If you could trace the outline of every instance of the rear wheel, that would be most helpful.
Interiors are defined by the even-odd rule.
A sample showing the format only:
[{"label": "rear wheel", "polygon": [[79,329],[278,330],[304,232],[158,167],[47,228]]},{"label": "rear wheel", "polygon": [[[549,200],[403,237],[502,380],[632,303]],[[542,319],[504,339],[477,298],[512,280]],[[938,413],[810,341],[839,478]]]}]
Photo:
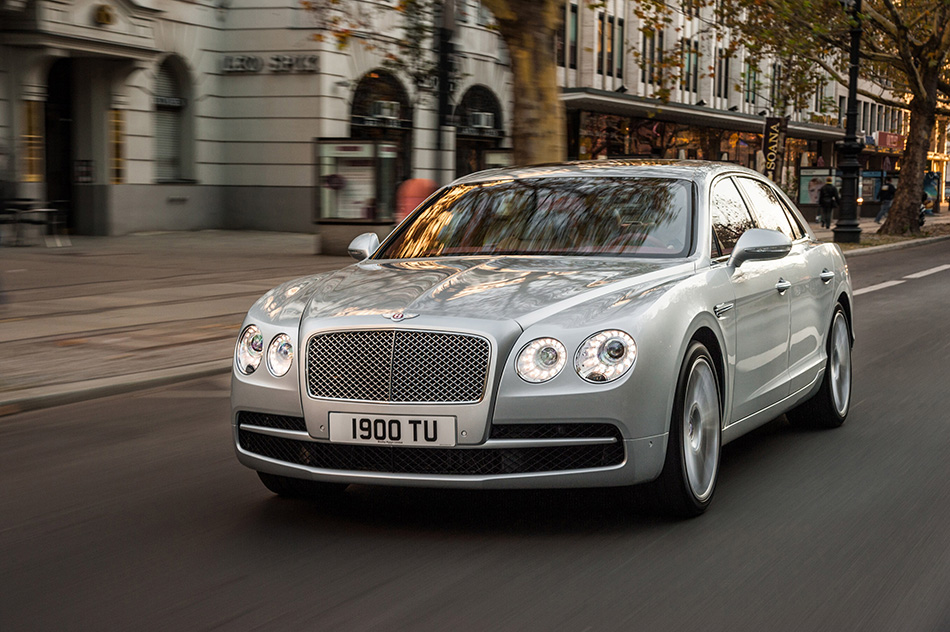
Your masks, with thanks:
[{"label": "rear wheel", "polygon": [[721,438],[721,402],[718,379],[714,361],[707,348],[695,340],[689,348],[678,378],[664,469],[655,484],[663,504],[679,517],[693,517],[702,514],[710,504],[718,478]]},{"label": "rear wheel", "polygon": [[852,375],[850,330],[847,317],[842,306],[837,304],[833,315],[828,337],[826,369],[820,389],[814,396],[786,414],[789,421],[796,425],[824,428],[835,428],[841,426],[846,419],[850,408]]},{"label": "rear wheel", "polygon": [[294,478],[262,472],[258,472],[258,476],[266,488],[279,496],[293,498],[317,498],[326,497],[342,493],[347,488],[345,484],[326,483]]}]

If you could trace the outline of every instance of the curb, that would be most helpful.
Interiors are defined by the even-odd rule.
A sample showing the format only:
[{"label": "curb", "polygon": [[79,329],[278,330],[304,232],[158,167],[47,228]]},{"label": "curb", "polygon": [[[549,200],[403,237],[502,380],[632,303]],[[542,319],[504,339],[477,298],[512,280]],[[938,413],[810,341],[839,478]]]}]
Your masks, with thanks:
[{"label": "curb", "polygon": [[950,235],[943,235],[939,236],[917,239],[910,239],[906,241],[883,245],[844,251],[845,258],[848,258],[872,254],[890,250],[897,250],[926,245],[950,239]]},{"label": "curb", "polygon": [[58,406],[73,403],[205,377],[223,374],[231,371],[232,359],[228,359],[119,376],[100,378],[79,382],[35,387],[6,393],[0,393],[0,417],[7,416],[27,411]]}]

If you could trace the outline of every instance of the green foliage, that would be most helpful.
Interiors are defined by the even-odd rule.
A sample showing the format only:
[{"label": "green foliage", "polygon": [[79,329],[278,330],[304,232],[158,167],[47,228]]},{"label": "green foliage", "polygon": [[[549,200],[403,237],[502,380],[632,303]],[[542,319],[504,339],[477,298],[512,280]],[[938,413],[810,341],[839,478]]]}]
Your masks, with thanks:
[{"label": "green foliage", "polygon": [[[365,48],[378,52],[383,58],[383,68],[407,75],[418,88],[425,88],[432,85],[431,80],[437,69],[435,23],[442,6],[442,0],[400,0],[394,5],[378,5],[341,0],[301,0],[302,6],[313,15],[318,29],[313,38],[317,41],[334,41],[338,49],[346,49],[356,38]],[[395,33],[379,33],[379,24],[385,20],[385,12],[396,10],[401,16],[400,29]]]}]

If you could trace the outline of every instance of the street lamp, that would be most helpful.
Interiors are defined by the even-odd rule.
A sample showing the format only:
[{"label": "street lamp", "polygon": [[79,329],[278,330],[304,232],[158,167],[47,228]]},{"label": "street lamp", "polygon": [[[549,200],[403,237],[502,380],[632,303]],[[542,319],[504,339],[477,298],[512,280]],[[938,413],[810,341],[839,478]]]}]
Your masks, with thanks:
[{"label": "street lamp", "polygon": [[842,188],[841,203],[838,221],[833,231],[835,243],[859,243],[861,231],[859,224],[857,203],[860,168],[859,156],[863,147],[863,142],[859,141],[856,134],[858,112],[857,91],[861,34],[862,30],[860,18],[861,0],[839,0],[844,7],[850,11],[853,19],[850,34],[849,77],[847,115],[846,113],[846,136],[839,152],[840,160],[839,166],[842,173]]}]

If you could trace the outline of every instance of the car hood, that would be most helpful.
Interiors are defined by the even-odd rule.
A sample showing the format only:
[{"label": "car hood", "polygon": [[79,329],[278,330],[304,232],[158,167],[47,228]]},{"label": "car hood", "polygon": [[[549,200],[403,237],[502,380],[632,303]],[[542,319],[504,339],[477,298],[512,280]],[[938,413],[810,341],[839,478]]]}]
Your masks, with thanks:
[{"label": "car hood", "polygon": [[524,327],[551,314],[590,299],[630,287],[663,282],[692,269],[692,262],[683,259],[650,261],[595,258],[497,257],[473,257],[421,261],[363,262],[333,273],[314,284],[304,318],[321,319],[391,314],[402,311],[408,314],[518,321]]}]

